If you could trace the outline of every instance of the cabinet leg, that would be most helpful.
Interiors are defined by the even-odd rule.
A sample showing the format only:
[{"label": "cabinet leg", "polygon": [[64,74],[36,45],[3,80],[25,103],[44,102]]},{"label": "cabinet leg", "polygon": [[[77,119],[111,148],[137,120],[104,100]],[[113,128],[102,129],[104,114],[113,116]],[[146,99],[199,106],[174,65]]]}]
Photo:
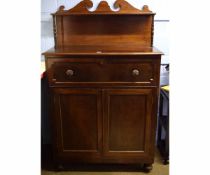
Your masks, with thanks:
[{"label": "cabinet leg", "polygon": [[150,172],[151,171],[153,167],[152,164],[144,164],[144,171],[146,172]]},{"label": "cabinet leg", "polygon": [[54,170],[56,171],[60,171],[64,170],[64,168],[62,164],[60,163],[56,163],[58,162],[54,163]]},{"label": "cabinet leg", "polygon": [[164,159],[163,162],[164,165],[167,165],[169,163],[168,159]]}]

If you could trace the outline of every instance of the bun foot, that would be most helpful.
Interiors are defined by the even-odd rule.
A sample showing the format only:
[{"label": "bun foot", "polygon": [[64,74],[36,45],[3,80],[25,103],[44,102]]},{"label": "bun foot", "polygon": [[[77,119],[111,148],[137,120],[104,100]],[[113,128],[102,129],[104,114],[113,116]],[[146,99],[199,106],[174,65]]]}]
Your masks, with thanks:
[{"label": "bun foot", "polygon": [[63,165],[61,164],[55,164],[54,166],[54,170],[60,172],[58,171],[63,171],[64,169]]},{"label": "bun foot", "polygon": [[164,159],[163,162],[164,165],[167,165],[169,163],[168,159]]},{"label": "bun foot", "polygon": [[151,171],[153,167],[152,164],[144,164],[144,171],[146,172],[150,172]]}]

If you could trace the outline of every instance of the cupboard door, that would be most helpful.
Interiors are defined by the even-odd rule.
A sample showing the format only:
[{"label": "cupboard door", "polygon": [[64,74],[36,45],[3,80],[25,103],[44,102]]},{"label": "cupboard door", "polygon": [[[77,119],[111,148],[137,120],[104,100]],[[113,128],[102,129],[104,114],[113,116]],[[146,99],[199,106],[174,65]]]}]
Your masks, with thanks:
[{"label": "cupboard door", "polygon": [[52,91],[54,91],[54,128],[56,128],[56,132],[57,152],[58,156],[63,156],[76,161],[78,157],[79,162],[84,159],[84,161],[90,161],[100,157],[102,146],[102,130],[101,107],[101,91],[94,89],[80,89],[60,88],[56,88]]},{"label": "cupboard door", "polygon": [[109,89],[103,91],[103,97],[105,102],[104,115],[104,156],[114,158],[120,157],[125,158],[135,158],[152,157],[153,148],[151,146],[154,142],[154,132],[155,128],[153,128],[155,119],[152,115],[153,103],[153,89]]}]

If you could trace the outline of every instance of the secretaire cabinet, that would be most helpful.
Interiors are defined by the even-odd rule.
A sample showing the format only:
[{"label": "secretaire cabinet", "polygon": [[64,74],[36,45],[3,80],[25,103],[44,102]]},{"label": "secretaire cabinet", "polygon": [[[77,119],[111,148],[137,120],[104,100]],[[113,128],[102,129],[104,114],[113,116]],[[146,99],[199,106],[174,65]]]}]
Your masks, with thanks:
[{"label": "secretaire cabinet", "polygon": [[142,10],[136,9],[123,0],[117,0],[114,5],[117,11],[111,11],[106,1],[102,1],[94,13],[88,10],[92,5],[92,1],[86,0],[81,2],[72,9],[66,11],[62,5],[57,12],[53,14],[54,27],[55,47],[44,53],[45,57],[48,82],[49,86],[51,107],[50,116],[52,122],[54,159],[57,164],[86,163],[98,163],[143,164],[146,170],[150,170],[154,161],[156,119],[157,111],[157,105],[159,90],[159,81],[161,53],[152,46],[154,15],[145,5]]}]

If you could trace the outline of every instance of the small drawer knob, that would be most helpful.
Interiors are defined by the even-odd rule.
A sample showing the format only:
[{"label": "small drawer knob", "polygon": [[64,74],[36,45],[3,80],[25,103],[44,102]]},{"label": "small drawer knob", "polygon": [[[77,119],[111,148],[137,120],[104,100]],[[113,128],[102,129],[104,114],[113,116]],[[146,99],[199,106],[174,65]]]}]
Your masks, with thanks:
[{"label": "small drawer knob", "polygon": [[141,72],[137,69],[133,69],[132,72],[133,77],[134,76],[138,76],[140,73]]},{"label": "small drawer knob", "polygon": [[69,68],[66,72],[66,75],[69,76],[73,76],[74,75],[74,71],[70,69]]}]

